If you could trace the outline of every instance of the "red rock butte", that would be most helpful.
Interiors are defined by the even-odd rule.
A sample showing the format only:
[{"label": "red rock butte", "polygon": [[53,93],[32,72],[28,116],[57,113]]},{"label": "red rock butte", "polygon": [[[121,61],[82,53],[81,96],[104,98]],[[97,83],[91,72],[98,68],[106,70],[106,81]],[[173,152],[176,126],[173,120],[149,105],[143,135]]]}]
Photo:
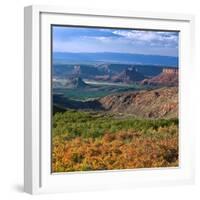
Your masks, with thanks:
[{"label": "red rock butte", "polygon": [[178,74],[178,68],[163,68],[163,71],[161,72],[168,74]]}]

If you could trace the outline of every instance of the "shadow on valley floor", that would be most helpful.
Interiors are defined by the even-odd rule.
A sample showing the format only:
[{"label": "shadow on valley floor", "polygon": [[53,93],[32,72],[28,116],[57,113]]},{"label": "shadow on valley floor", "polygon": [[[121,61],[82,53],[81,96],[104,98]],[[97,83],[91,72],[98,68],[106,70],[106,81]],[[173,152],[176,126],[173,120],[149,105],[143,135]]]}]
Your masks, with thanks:
[{"label": "shadow on valley floor", "polygon": [[54,113],[59,111],[60,112],[65,111],[64,107],[65,108],[74,109],[82,109],[86,110],[88,109],[92,110],[101,111],[105,110],[105,109],[102,105],[98,100],[84,101],[72,100],[67,98],[62,95],[58,94],[54,94],[53,96],[54,112]]}]

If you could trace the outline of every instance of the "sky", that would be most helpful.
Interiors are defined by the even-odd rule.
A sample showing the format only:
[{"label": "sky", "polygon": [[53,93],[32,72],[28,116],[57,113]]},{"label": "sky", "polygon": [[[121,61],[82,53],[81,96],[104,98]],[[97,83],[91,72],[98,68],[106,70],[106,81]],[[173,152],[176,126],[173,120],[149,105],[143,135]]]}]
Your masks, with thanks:
[{"label": "sky", "polygon": [[158,55],[173,56],[178,57],[178,32],[156,31],[145,30],[127,29],[118,29],[96,28],[75,27],[59,26],[53,26],[52,31],[53,52],[93,52],[91,53],[100,52],[109,52],[130,53],[152,55]]}]

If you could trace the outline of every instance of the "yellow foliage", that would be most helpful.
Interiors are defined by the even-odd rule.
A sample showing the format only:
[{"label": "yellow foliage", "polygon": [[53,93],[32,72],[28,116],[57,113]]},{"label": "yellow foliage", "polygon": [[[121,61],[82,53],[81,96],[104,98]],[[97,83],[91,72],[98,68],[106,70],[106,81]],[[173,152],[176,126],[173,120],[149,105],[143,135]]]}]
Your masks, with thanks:
[{"label": "yellow foliage", "polygon": [[[117,133],[106,133],[100,138],[87,138],[77,137],[73,139],[66,140],[62,137],[56,136],[53,137],[52,156],[52,164],[53,172],[85,171],[88,170],[101,170],[124,169],[144,168],[165,167],[169,167],[178,166],[178,127],[173,125],[168,127],[161,127],[157,130],[153,130],[153,135],[157,134],[158,137],[146,136],[141,132],[136,132],[129,130],[118,131]],[[171,134],[165,137],[159,137],[159,135],[163,135],[167,132],[170,132]]]}]

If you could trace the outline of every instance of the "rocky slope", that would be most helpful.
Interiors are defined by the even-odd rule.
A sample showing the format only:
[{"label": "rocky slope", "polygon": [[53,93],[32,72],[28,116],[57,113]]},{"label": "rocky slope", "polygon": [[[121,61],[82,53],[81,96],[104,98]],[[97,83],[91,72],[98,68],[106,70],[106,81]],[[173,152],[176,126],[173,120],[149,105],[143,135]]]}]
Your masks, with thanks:
[{"label": "rocky slope", "polygon": [[178,86],[178,69],[176,69],[164,68],[161,74],[150,79],[145,79],[140,83],[144,85],[166,86]]},{"label": "rocky slope", "polygon": [[100,99],[99,101],[104,109],[111,112],[120,114],[133,115],[138,117],[153,118],[174,118],[178,117],[178,88],[176,87],[170,87],[166,88],[163,88],[154,90],[137,92],[128,93],[124,93],[106,96],[106,97]]}]

